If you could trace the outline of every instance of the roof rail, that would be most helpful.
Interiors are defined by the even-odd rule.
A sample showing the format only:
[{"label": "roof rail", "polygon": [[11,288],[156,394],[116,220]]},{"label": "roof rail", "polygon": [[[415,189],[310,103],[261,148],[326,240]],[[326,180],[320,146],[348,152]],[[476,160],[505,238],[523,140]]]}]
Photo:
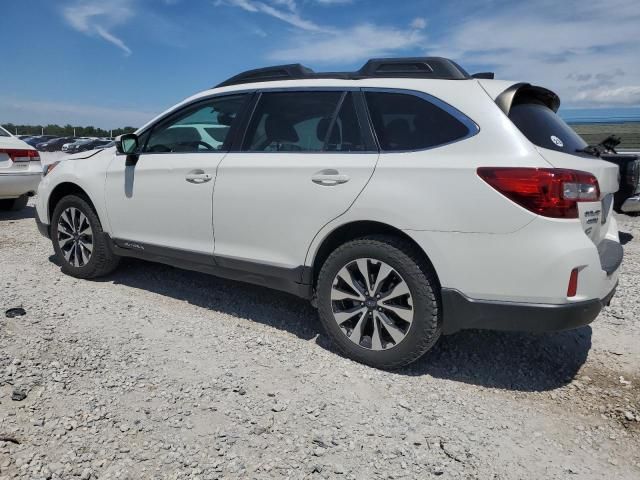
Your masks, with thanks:
[{"label": "roof rail", "polygon": [[452,60],[440,57],[412,57],[410,58],[388,58],[370,59],[360,70],[352,72],[315,72],[311,69],[300,64],[293,64],[274,66],[251,70],[238,74],[215,86],[215,88],[247,83],[262,82],[280,80],[309,79],[331,78],[340,79],[387,78],[415,78],[461,80],[472,78],[465,70]]}]

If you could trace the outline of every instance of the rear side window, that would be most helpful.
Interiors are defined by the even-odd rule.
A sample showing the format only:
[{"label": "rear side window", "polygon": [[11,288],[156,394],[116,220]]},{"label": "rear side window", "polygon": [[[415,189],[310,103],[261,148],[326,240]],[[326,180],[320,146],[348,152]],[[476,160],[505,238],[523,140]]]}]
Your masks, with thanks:
[{"label": "rear side window", "polygon": [[373,124],[382,151],[402,151],[427,149],[446,144],[465,138],[470,132],[467,126],[448,112],[433,103],[415,95],[409,94],[381,92],[366,92],[366,98]]},{"label": "rear side window", "polygon": [[512,106],[509,113],[509,117],[518,128],[531,142],[540,147],[573,154],[578,150],[584,149],[587,145],[585,141],[555,113],[551,109],[544,105],[535,103],[523,103]]},{"label": "rear side window", "polygon": [[262,94],[247,131],[243,147],[243,151],[274,152],[310,152],[333,151],[355,151],[364,149],[363,141],[352,95],[337,91],[318,91],[312,92],[295,91],[291,92],[267,92]]}]

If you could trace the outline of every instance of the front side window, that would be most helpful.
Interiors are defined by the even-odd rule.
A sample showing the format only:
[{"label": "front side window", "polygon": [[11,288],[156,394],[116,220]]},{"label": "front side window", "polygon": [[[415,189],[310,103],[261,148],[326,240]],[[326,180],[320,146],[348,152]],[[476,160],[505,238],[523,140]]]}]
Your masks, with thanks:
[{"label": "front side window", "polygon": [[427,149],[446,144],[465,138],[469,133],[469,128],[463,123],[451,114],[433,103],[416,95],[400,93],[380,92],[366,92],[366,98],[373,124],[382,151],[403,151]]},{"label": "front side window", "polygon": [[573,154],[580,150],[584,149],[587,145],[585,141],[551,109],[545,105],[536,103],[523,103],[512,106],[509,112],[509,118],[528,139],[534,144],[540,147]]},{"label": "front side window", "polygon": [[364,149],[352,95],[337,91],[322,91],[312,92],[294,91],[292,92],[267,92],[262,94],[248,129],[243,147],[243,151],[282,152],[352,151]]},{"label": "front side window", "polygon": [[201,103],[154,127],[151,132],[144,148],[144,152],[156,153],[175,152],[181,153],[215,151],[223,150],[232,124],[246,102],[248,95],[234,95],[212,99]]}]

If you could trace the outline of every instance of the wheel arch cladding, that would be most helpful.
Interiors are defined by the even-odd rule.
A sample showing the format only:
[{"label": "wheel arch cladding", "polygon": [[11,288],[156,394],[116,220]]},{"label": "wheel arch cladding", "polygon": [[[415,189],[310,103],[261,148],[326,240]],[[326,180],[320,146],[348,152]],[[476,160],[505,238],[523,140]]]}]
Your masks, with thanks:
[{"label": "wheel arch cladding", "polygon": [[90,206],[97,215],[97,211],[92,201],[86,191],[76,184],[71,182],[63,182],[56,186],[50,194],[48,204],[48,218],[51,223],[54,210],[61,199],[69,195],[75,195],[83,199],[88,202]]},{"label": "wheel arch cladding", "polygon": [[432,271],[437,281],[437,286],[440,290],[440,282],[436,271],[428,255],[418,244],[418,243],[403,231],[385,223],[373,221],[355,221],[340,226],[329,233],[321,243],[317,249],[312,264],[312,285],[316,287],[319,273],[324,263],[331,253],[341,245],[347,242],[360,238],[373,235],[386,235],[400,238],[407,242],[423,262],[423,266]]}]

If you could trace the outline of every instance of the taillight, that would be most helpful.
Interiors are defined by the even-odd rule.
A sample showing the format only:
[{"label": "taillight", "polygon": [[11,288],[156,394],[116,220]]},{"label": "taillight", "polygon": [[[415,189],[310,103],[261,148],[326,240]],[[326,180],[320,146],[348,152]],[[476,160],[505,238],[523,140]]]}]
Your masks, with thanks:
[{"label": "taillight", "polygon": [[533,212],[543,216],[555,218],[578,218],[577,202],[598,201],[600,197],[599,185],[596,177],[589,173],[580,171],[564,169],[530,168],[488,167],[481,167],[476,171],[480,177],[499,192],[523,207]]},{"label": "taillight", "polygon": [[37,150],[27,149],[12,149],[0,148],[0,154],[4,153],[8,155],[13,162],[21,162],[40,161],[39,153]]}]

